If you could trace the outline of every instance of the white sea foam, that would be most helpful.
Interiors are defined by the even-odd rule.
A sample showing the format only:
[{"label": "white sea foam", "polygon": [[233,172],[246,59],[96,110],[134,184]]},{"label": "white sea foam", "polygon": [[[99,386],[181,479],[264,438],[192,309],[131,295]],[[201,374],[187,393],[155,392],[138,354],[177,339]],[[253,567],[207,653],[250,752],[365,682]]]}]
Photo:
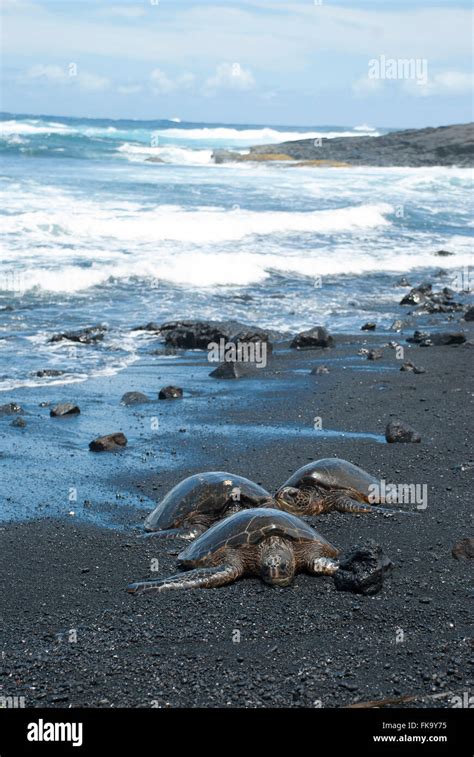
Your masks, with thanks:
[{"label": "white sea foam", "polygon": [[[425,267],[431,270],[437,262],[431,249],[423,251],[395,248],[387,250],[376,257],[372,254],[355,249],[351,255],[345,247],[300,250],[297,255],[286,255],[285,251],[268,253],[259,252],[257,246],[253,252],[211,252],[179,251],[169,255],[166,251],[153,253],[144,251],[127,257],[116,255],[114,260],[101,260],[101,256],[96,254],[93,266],[84,268],[78,265],[59,265],[52,269],[33,268],[25,271],[22,282],[25,291],[34,287],[47,291],[73,293],[114,280],[127,280],[139,278],[166,282],[187,287],[202,288],[221,286],[243,286],[262,282],[274,272],[292,276],[301,276],[310,278],[379,272],[405,273],[411,270]],[[443,258],[443,266],[456,272],[468,266],[473,259],[469,251],[447,258]]]},{"label": "white sea foam", "polygon": [[6,138],[12,135],[30,135],[32,136],[42,134],[68,134],[73,133],[77,130],[70,128],[63,124],[54,122],[48,122],[36,120],[30,121],[22,121],[10,120],[0,122],[0,138]]},{"label": "white sea foam", "polygon": [[120,360],[112,360],[107,364],[96,368],[92,367],[86,372],[82,372],[75,375],[69,374],[45,382],[45,379],[31,377],[29,378],[7,378],[0,381],[0,392],[5,391],[11,391],[22,388],[31,388],[39,386],[44,386],[46,382],[48,386],[57,385],[66,385],[82,383],[91,378],[107,377],[112,376],[120,372],[139,359],[138,354],[131,354]]},{"label": "white sea foam", "polygon": [[[359,136],[363,134],[376,136],[380,133],[365,125],[349,130],[309,130],[305,131],[279,130],[271,127],[253,128],[218,127],[210,126],[206,127],[162,128],[153,129],[139,125],[131,130],[117,126],[96,126],[86,123],[73,125],[39,119],[16,120],[11,119],[0,122],[0,137],[5,139],[12,135],[36,136],[53,134],[68,135],[81,134],[92,137],[126,138],[127,134],[139,139],[148,138],[152,135],[180,143],[190,141],[205,141],[213,145],[222,143],[245,146],[255,144],[267,144],[305,139],[328,138]],[[179,119],[170,119],[170,122],[180,123]]]},{"label": "white sea foam", "polygon": [[361,125],[359,125],[354,127],[354,131],[359,132],[357,133],[364,132],[373,135],[375,131],[376,133],[376,129],[365,123]]},{"label": "white sea foam", "polygon": [[212,157],[212,150],[208,149],[193,149],[189,148],[172,146],[162,147],[155,147],[125,143],[118,148],[118,152],[123,153],[127,158],[133,162],[142,162],[150,157],[159,158],[165,162],[170,163],[175,163],[187,165],[200,165],[213,164]]},{"label": "white sea foam", "polygon": [[[228,207],[189,207],[100,197],[96,199],[48,185],[41,185],[31,177],[7,187],[0,200],[7,214],[1,217],[6,246],[2,255],[4,284],[12,280],[16,291],[40,290],[73,293],[114,280],[149,279],[149,283],[165,281],[186,287],[244,286],[264,281],[272,272],[301,277],[332,276],[380,271],[406,272],[416,268],[432,268],[441,262],[432,253],[444,247],[457,253],[442,260],[443,268],[458,269],[470,264],[472,241],[467,234],[438,233],[433,237],[421,228],[411,239],[394,234],[396,224],[405,224],[392,213],[399,202],[410,196],[410,210],[425,205],[432,196],[432,181],[439,187],[439,201],[428,208],[430,213],[452,206],[459,215],[452,218],[457,230],[466,225],[463,213],[470,172],[460,169],[360,169],[323,170],[316,175],[286,170],[276,184],[274,175],[253,176],[251,183],[286,210],[250,210],[231,204],[235,194],[230,194]],[[295,191],[316,207],[331,200],[346,207],[321,210],[291,210]],[[232,173],[233,188],[247,190],[249,178],[236,171]],[[189,176],[201,186],[202,174],[198,166]],[[384,202],[373,202],[374,197],[384,198]]]},{"label": "white sea foam", "polygon": [[[228,127],[211,127],[191,128],[178,129],[174,128],[158,130],[157,134],[161,134],[163,137],[181,140],[204,140],[210,142],[224,141],[228,143],[241,142],[247,144],[256,144],[275,143],[305,139],[328,138],[359,136],[364,133],[361,126],[359,130],[341,131],[324,131],[318,130],[304,131],[281,131],[270,127],[249,129],[240,129]],[[366,133],[375,137],[379,133],[368,128]]]},{"label": "white sea foam", "polygon": [[53,208],[49,210],[31,210],[3,217],[3,232],[21,234],[26,238],[30,237],[36,242],[67,242],[73,239],[76,245],[80,245],[81,240],[98,243],[100,239],[109,242],[113,240],[132,243],[143,242],[175,241],[197,244],[236,241],[252,235],[267,235],[312,232],[318,234],[342,231],[350,232],[390,224],[385,216],[393,210],[389,204],[367,205],[309,212],[232,210],[209,207],[204,207],[197,210],[187,210],[180,206],[164,205],[142,211],[115,203],[112,208],[102,207],[88,201],[69,200],[63,196],[57,199]]}]

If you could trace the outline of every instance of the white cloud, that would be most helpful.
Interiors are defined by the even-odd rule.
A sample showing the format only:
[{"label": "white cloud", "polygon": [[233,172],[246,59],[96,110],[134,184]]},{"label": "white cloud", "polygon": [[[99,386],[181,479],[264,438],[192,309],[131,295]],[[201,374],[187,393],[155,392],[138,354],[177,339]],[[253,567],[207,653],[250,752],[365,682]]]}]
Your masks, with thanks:
[{"label": "white cloud", "polygon": [[416,97],[443,96],[467,94],[472,91],[474,84],[474,74],[454,70],[441,72],[432,76],[428,74],[426,81],[420,78],[413,77],[409,78],[371,78],[364,76],[352,83],[352,91],[356,97],[367,97],[378,94],[383,90],[389,91],[394,88],[408,95]]},{"label": "white cloud", "polygon": [[108,78],[84,71],[81,71],[76,63],[70,63],[65,67],[61,67],[57,65],[50,65],[38,64],[33,66],[27,70],[26,74],[20,77],[22,82],[34,80],[38,80],[52,84],[71,85],[75,85],[86,91],[100,91],[109,87],[110,83]]},{"label": "white cloud", "polygon": [[143,89],[142,85],[138,84],[124,84],[117,87],[117,92],[124,95],[131,94],[135,94],[141,92]]},{"label": "white cloud", "polygon": [[255,85],[255,81],[251,71],[242,67],[240,63],[236,62],[232,63],[223,62],[217,66],[215,73],[211,77],[206,80],[204,89],[206,93],[211,94],[219,90],[247,90],[252,89]]},{"label": "white cloud", "polygon": [[110,86],[110,82],[108,78],[100,76],[86,72],[79,72],[77,78],[79,87],[84,90],[93,91],[100,91],[106,89]]},{"label": "white cloud", "polygon": [[67,71],[59,66],[55,65],[48,65],[38,64],[31,67],[26,73],[26,78],[31,79],[44,79],[44,80],[57,82],[66,81],[68,77]]},{"label": "white cloud", "polygon": [[173,91],[176,87],[175,83],[160,69],[154,69],[151,74],[150,77],[152,83],[152,87],[155,93],[160,94],[165,94]]},{"label": "white cloud", "polygon": [[367,76],[360,78],[353,82],[352,87],[353,94],[357,97],[367,97],[377,93],[381,90],[382,86],[382,81],[379,79],[371,79]]},{"label": "white cloud", "polygon": [[146,13],[145,9],[142,7],[128,5],[130,6],[111,6],[107,8],[102,8],[98,10],[98,15],[108,17],[117,17],[129,20],[135,18],[143,17]]},{"label": "white cloud", "polygon": [[152,71],[150,76],[152,89],[155,94],[168,94],[174,91],[191,88],[195,81],[195,76],[191,73],[187,72],[172,80],[165,72],[157,68]]},{"label": "white cloud", "polygon": [[404,82],[404,89],[410,94],[423,97],[434,96],[458,95],[467,94],[472,91],[474,84],[474,74],[468,73],[453,70],[441,72],[429,77],[426,83],[419,85],[413,82],[409,81]]},{"label": "white cloud", "polygon": [[394,11],[382,9],[365,9],[296,2],[273,5],[269,2],[261,8],[212,5],[203,2],[194,7],[177,3],[162,3],[142,20],[132,25],[111,23],[104,28],[104,18],[82,14],[79,6],[75,16],[54,11],[45,6],[32,6],[28,12],[12,7],[6,16],[3,45],[5,53],[44,57],[52,51],[66,58],[81,54],[121,57],[125,65],[128,60],[156,61],[157,49],[164,64],[192,66],[197,59],[213,66],[223,60],[239,60],[244,43],[246,64],[266,71],[287,72],[300,71],[312,65],[315,53],[322,55],[331,54],[376,56],[382,53],[392,57],[423,57],[433,61],[446,59],[450,56],[471,55],[470,10],[461,8],[411,8]]}]

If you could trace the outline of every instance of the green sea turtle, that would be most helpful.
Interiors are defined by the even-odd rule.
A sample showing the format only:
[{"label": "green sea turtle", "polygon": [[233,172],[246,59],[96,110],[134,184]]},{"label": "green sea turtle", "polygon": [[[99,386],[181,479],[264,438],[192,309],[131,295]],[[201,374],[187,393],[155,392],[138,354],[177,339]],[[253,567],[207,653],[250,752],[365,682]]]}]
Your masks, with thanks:
[{"label": "green sea turtle", "polygon": [[300,515],[316,515],[334,510],[355,513],[386,512],[395,512],[394,509],[379,507],[381,486],[381,481],[361,468],[343,459],[337,458],[325,458],[310,463],[297,470],[275,494],[276,506],[288,512]]},{"label": "green sea turtle", "polygon": [[337,571],[339,550],[309,525],[294,515],[271,508],[260,507],[255,509],[240,511],[215,524],[178,555],[178,566],[185,568],[186,572],[163,579],[134,582],[127,587],[127,591],[134,594],[151,591],[161,592],[173,589],[190,588],[212,588],[231,583],[244,575],[257,575],[270,584],[283,587],[289,585],[297,572],[332,575]]},{"label": "green sea turtle", "polygon": [[246,478],[231,473],[219,471],[212,471],[195,474],[186,478],[169,491],[160,503],[146,518],[144,527],[149,536],[178,536],[182,538],[193,539],[212,525],[215,521],[220,520],[232,513],[247,508],[257,507],[266,504],[274,504],[271,494],[262,487]]}]

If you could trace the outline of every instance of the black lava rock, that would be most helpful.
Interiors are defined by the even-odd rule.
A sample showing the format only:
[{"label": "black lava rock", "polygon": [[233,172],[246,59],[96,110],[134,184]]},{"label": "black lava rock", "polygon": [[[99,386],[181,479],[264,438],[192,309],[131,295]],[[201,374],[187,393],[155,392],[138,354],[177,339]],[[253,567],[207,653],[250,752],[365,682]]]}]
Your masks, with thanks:
[{"label": "black lava rock", "polygon": [[106,331],[107,331],[107,327],[103,325],[97,325],[77,331],[62,332],[54,335],[49,339],[49,342],[53,343],[65,340],[85,344],[93,344],[103,339]]},{"label": "black lava rock", "polygon": [[249,329],[247,330],[243,330],[231,336],[229,340],[230,342],[235,343],[261,342],[265,344],[267,352],[272,352],[273,346],[269,339],[269,335],[264,331],[260,329]]},{"label": "black lava rock", "polygon": [[0,415],[10,415],[18,413],[23,413],[21,406],[16,403],[12,402],[0,406]]},{"label": "black lava rock", "polygon": [[158,395],[158,399],[160,400],[175,399],[179,399],[183,397],[183,390],[178,387],[168,386],[161,389]]},{"label": "black lava rock", "polygon": [[413,427],[401,420],[394,420],[396,421],[391,421],[387,424],[385,432],[385,437],[388,443],[417,443],[421,442],[421,436]]},{"label": "black lava rock", "polygon": [[213,378],[222,379],[236,379],[242,377],[242,372],[240,368],[240,364],[236,362],[227,362],[221,364],[214,370],[208,375]]},{"label": "black lava rock", "polygon": [[43,369],[45,370],[40,370],[36,372],[36,376],[41,378],[52,377],[56,377],[64,374],[64,371],[60,370],[50,369]]},{"label": "black lava rock", "polygon": [[444,333],[435,333],[430,335],[431,343],[438,346],[443,346],[459,344],[463,344],[466,340],[466,336],[462,332],[458,332],[454,333],[442,332]]},{"label": "black lava rock", "polygon": [[426,369],[422,367],[418,367],[411,362],[407,361],[401,366],[400,371],[403,372],[412,372],[415,374],[421,374],[426,373]]},{"label": "black lava rock", "polygon": [[389,558],[383,555],[382,548],[378,545],[371,543],[366,546],[356,546],[344,557],[340,561],[340,568],[334,575],[334,582],[337,590],[369,595],[377,594],[383,587],[384,578],[392,571],[393,564]]},{"label": "black lava rock", "polygon": [[142,326],[136,326],[133,330],[139,331],[160,332],[161,328],[159,324],[155,322],[150,322]]},{"label": "black lava rock", "polygon": [[395,319],[397,320],[394,320],[390,327],[390,330],[399,332],[400,331],[406,326],[406,322],[400,319]]},{"label": "black lava rock", "polygon": [[412,343],[419,344],[419,346],[429,346],[433,345],[440,346],[447,346],[457,344],[463,344],[466,340],[466,336],[461,332],[448,332],[432,333],[417,331],[415,331],[412,337],[408,337],[406,341]]},{"label": "black lava rock", "polygon": [[410,343],[421,344],[428,342],[430,342],[430,333],[426,332],[415,330],[412,337],[407,337],[406,341]]},{"label": "black lava rock", "polygon": [[298,349],[328,348],[334,346],[334,339],[324,327],[318,326],[309,330],[302,332],[295,336],[290,345],[291,348]]},{"label": "black lava rock", "polygon": [[105,451],[116,451],[126,446],[128,440],[122,432],[117,432],[115,433],[100,437],[90,442],[89,446],[89,450],[98,452]]},{"label": "black lava rock", "polygon": [[414,287],[416,288],[411,289],[409,293],[402,298],[399,305],[419,305],[425,302],[426,298],[426,292],[419,287]]},{"label": "black lava rock", "polygon": [[362,324],[361,330],[364,331],[374,331],[376,328],[376,323],[374,322],[368,322],[363,325]]},{"label": "black lava rock", "polygon": [[50,410],[50,417],[59,417],[63,416],[70,415],[80,414],[80,409],[77,405],[70,403],[60,403]]},{"label": "black lava rock", "polygon": [[149,402],[149,398],[144,394],[140,392],[131,391],[125,393],[122,397],[120,403],[126,405],[140,404]]},{"label": "black lava rock", "polygon": [[23,428],[27,425],[25,420],[21,417],[16,417],[11,423],[10,425],[14,427]]},{"label": "black lava rock", "polygon": [[372,361],[377,360],[382,358],[383,356],[382,350],[378,349],[373,349],[368,351],[367,356],[367,360],[371,360]]},{"label": "black lava rock", "polygon": [[227,340],[231,334],[221,326],[207,322],[193,321],[178,321],[163,324],[160,328],[161,334],[164,335],[165,343],[169,346],[191,349],[207,349],[209,344],[213,342],[218,342],[222,338]]}]

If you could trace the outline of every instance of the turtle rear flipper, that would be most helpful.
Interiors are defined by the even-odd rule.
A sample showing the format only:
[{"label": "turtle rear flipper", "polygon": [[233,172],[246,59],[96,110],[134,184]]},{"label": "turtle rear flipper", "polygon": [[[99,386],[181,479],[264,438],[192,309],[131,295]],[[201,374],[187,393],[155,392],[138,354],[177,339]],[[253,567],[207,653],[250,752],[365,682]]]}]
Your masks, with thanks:
[{"label": "turtle rear flipper", "polygon": [[233,565],[224,564],[216,567],[200,568],[166,578],[156,580],[137,582],[130,584],[127,588],[127,592],[135,594],[151,591],[163,592],[174,589],[215,588],[231,583],[241,576],[241,570]]}]

